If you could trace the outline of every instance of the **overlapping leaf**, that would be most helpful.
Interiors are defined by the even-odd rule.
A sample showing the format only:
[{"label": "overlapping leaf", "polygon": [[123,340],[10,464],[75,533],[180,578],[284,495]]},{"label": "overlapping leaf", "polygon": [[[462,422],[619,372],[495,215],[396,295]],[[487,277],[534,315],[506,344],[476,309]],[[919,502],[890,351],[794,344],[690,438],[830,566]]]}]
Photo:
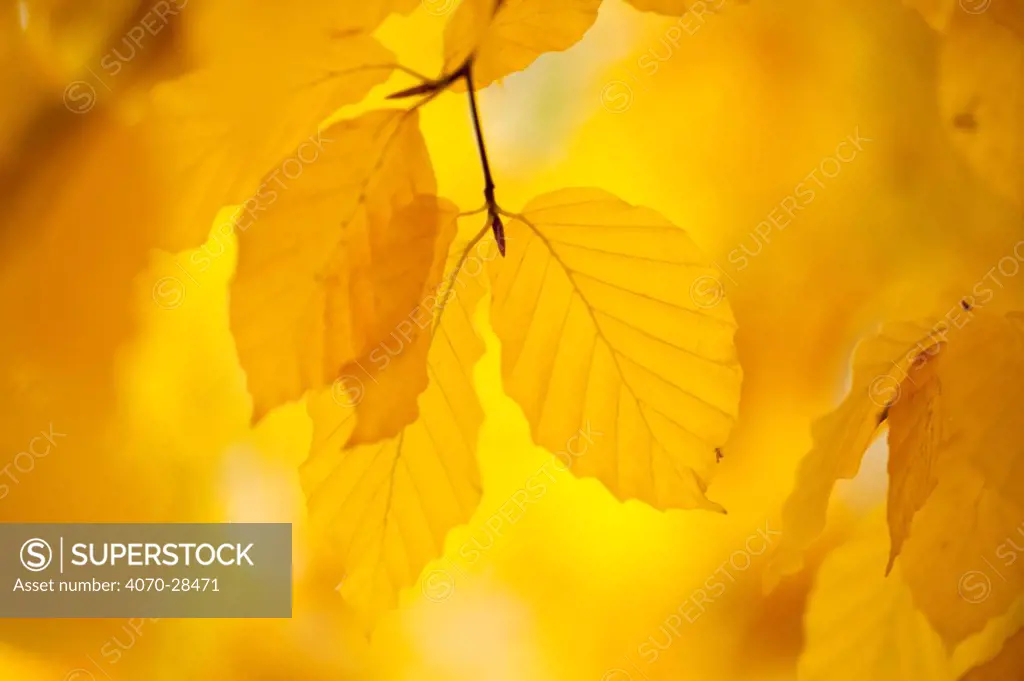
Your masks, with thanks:
[{"label": "overlapping leaf", "polygon": [[435,254],[422,243],[434,243],[439,220],[427,221],[410,234],[407,221],[392,219],[398,210],[412,203],[417,195],[434,193],[434,178],[415,112],[382,109],[331,126],[323,132],[324,152],[284,188],[269,187],[264,211],[254,211],[252,223],[239,233],[239,258],[231,299],[232,328],[242,365],[246,371],[257,418],[276,405],[299,398],[308,389],[319,388],[337,379],[349,363],[357,360],[389,334],[420,300]]},{"label": "overlapping leaf", "polygon": [[897,557],[918,608],[922,610],[949,646],[982,629],[988,620],[1006,611],[1024,589],[1024,572],[994,567],[1009,555],[1007,542],[1024,522],[1024,425],[1013,410],[1024,397],[1024,328],[1017,313],[1002,316],[987,310],[971,309],[950,324],[932,326],[915,341],[906,342],[920,326],[911,326],[908,334],[889,334],[865,344],[855,366],[854,389],[844,403],[815,430],[815,446],[801,464],[797,485],[784,510],[785,533],[780,560],[791,560],[821,529],[831,487],[841,477],[852,477],[878,423],[885,417],[889,423],[890,464],[889,517],[892,542],[889,565]]},{"label": "overlapping leaf", "polygon": [[931,345],[925,353],[912,360],[907,371],[905,392],[900,396],[902,404],[888,413],[890,451],[888,463],[889,484],[887,509],[891,540],[887,571],[891,569],[911,528],[913,517],[924,504],[938,482],[939,457],[943,436],[949,417],[944,411],[949,408],[941,400],[942,386],[937,374],[948,358],[948,353],[943,354],[939,345]]},{"label": "overlapping leaf", "polygon": [[853,379],[849,394],[834,411],[818,420],[812,427],[813,446],[800,463],[794,488],[783,508],[784,533],[767,573],[767,585],[771,588],[779,577],[797,572],[803,565],[803,552],[824,528],[826,513],[833,488],[837,480],[853,478],[858,471],[863,454],[878,433],[880,425],[889,414],[889,405],[899,398],[904,387],[903,380],[916,356],[927,353],[936,341],[930,333],[931,323],[923,321],[918,323],[896,323],[883,328],[877,336],[865,340],[856,349],[853,361]]},{"label": "overlapping leaf", "polygon": [[[347,444],[351,446],[372,443],[394,436],[417,418],[417,400],[428,384],[427,360],[435,321],[443,309],[446,297],[442,277],[455,266],[447,257],[455,235],[458,209],[453,204],[431,197],[421,197],[404,212],[413,224],[391,230],[392,234],[404,237],[405,243],[391,245],[397,251],[410,251],[412,259],[431,257],[432,261],[416,301],[387,334],[358,358],[344,367],[339,386],[355,406],[356,423]],[[376,279],[373,293],[382,307],[391,305],[390,290],[398,281],[385,275],[390,267],[364,273]],[[401,257],[391,261],[401,262]]]},{"label": "overlapping leaf", "polygon": [[[260,52],[267,58],[267,48],[284,46],[285,42],[299,38],[298,31],[325,28],[340,36],[352,32],[368,34],[374,31],[391,12],[407,13],[418,6],[418,0],[368,0],[357,3],[325,3],[319,0],[293,0],[287,4],[269,0],[207,0],[203,4],[190,5],[181,13],[189,27],[189,46],[200,62],[206,63],[236,60],[253,57],[260,58]],[[292,36],[282,35],[291,32]]]},{"label": "overlapping leaf", "polygon": [[[457,256],[446,268],[444,277],[435,282],[443,287],[431,309],[433,335],[426,335],[428,387],[418,398],[418,418],[392,438],[373,444],[351,445],[351,436],[357,424],[360,394],[351,390],[351,385],[340,383],[310,400],[309,412],[314,424],[313,447],[302,474],[313,521],[336,538],[346,573],[340,591],[369,623],[397,603],[399,590],[414,583],[425,564],[442,553],[446,532],[470,518],[482,494],[476,459],[478,432],[484,416],[472,383],[473,368],[484,348],[473,327],[472,315],[484,290],[480,276],[454,267],[462,258]],[[394,384],[400,394],[410,395],[410,390]],[[412,362],[418,362],[415,349],[409,355]]]},{"label": "overlapping leaf", "polygon": [[923,614],[915,609],[910,592],[898,568],[886,577],[879,568],[885,561],[887,550],[884,521],[876,514],[864,520],[855,537],[830,553],[818,569],[804,616],[805,644],[798,663],[797,678],[801,681],[858,681],[863,679],[901,681],[909,679],[920,681],[949,681],[948,657],[940,639]]},{"label": "overlapping leaf", "polygon": [[[202,24],[225,29],[223,33],[198,42],[199,68],[155,89],[150,125],[154,147],[165,161],[166,183],[175,191],[178,201],[174,231],[168,236],[165,246],[172,251],[194,246],[205,240],[217,211],[226,204],[245,203],[246,209],[259,210],[265,207],[267,191],[287,186],[323,148],[317,125],[340,106],[360,101],[372,87],[385,81],[393,70],[394,56],[363,31],[379,22],[374,3],[365,4],[366,11],[346,13],[319,3],[303,2],[301,10],[290,3],[241,5],[233,0],[220,0],[208,8],[218,18]],[[246,22],[231,21],[243,12]]]},{"label": "overlapping leaf", "polygon": [[1006,641],[1000,653],[993,659],[971,670],[961,677],[960,681],[1016,681],[1024,677],[1024,628]]},{"label": "overlapping leaf", "polygon": [[[567,189],[540,196],[507,222],[508,258],[491,263],[493,325],[502,343],[502,371],[506,392],[521,405],[536,442],[554,452],[570,452],[574,474],[599,478],[619,499],[640,499],[658,508],[721,508],[705,496],[706,479],[716,460],[715,449],[724,445],[736,417],[741,376],[733,342],[735,323],[725,300],[712,307],[700,307],[690,295],[693,286],[714,273],[685,233],[652,210],[634,207],[599,189]],[[579,439],[589,428],[602,434],[599,438]]]},{"label": "overlapping leaf", "polygon": [[[950,645],[981,629],[989,619],[1005,612],[1024,591],[1024,571],[1015,565],[1017,553],[1008,542],[1017,541],[1016,546],[1024,546],[1024,459],[1024,424],[1016,410],[1024,398],[1024,325],[1017,313],[1001,316],[981,310],[961,329],[950,329],[947,342],[936,357],[936,378],[940,387],[930,405],[918,402],[898,403],[892,409],[916,412],[906,425],[936,436],[928,445],[901,436],[901,423],[894,418],[891,424],[890,445],[892,455],[913,457],[915,466],[933,466],[938,483],[917,514],[899,560],[919,606]],[[933,432],[913,424],[926,420],[925,411],[941,414],[942,428]],[[906,452],[899,451],[905,445],[918,445]]]},{"label": "overlapping leaf", "polygon": [[524,69],[545,52],[564,51],[579,41],[596,19],[601,0],[462,0],[445,29],[445,72],[452,73],[472,56],[474,85],[481,89],[510,74]]}]

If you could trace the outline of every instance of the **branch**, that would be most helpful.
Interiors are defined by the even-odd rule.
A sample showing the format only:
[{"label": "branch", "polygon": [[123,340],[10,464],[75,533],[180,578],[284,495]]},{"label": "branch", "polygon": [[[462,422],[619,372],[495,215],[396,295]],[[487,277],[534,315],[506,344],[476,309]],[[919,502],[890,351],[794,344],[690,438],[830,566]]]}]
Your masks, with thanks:
[{"label": "branch", "polygon": [[435,79],[429,79],[412,73],[423,81],[419,84],[391,94],[386,99],[401,99],[421,95],[426,95],[414,108],[418,108],[444,91],[453,83],[460,79],[464,80],[467,87],[476,140],[485,181],[484,190],[485,205],[488,215],[488,223],[494,235],[500,253],[504,258],[506,242],[503,223],[500,216],[501,212],[495,197],[495,186],[484,139],[472,73],[473,61],[471,57],[457,69],[450,73]]},{"label": "branch", "polygon": [[472,61],[469,61],[460,71],[460,75],[465,81],[468,92],[476,139],[485,181],[484,196],[488,213],[488,219],[501,255],[505,256],[505,242],[504,227],[499,215],[500,211],[495,199],[495,185],[483,136],[477,100],[472,75]]}]

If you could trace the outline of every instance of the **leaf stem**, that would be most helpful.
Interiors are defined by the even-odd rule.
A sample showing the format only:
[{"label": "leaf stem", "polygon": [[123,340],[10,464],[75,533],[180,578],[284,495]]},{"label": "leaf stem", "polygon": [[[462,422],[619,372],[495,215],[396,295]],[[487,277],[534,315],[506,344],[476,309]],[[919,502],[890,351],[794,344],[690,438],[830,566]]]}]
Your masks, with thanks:
[{"label": "leaf stem", "polygon": [[483,136],[477,100],[471,71],[471,67],[465,69],[464,77],[467,86],[476,140],[484,174],[485,182],[484,194],[489,206],[494,202],[494,191],[495,187]]},{"label": "leaf stem", "polygon": [[423,94],[436,95],[445,90],[456,80],[463,76],[461,69],[451,74],[446,75],[436,79],[432,79],[408,70],[403,69],[407,73],[420,79],[421,83],[391,94],[386,97],[388,99],[400,99]]},{"label": "leaf stem", "polygon": [[432,79],[412,69],[401,64],[395,63],[394,68],[418,80],[422,83],[430,82]]},{"label": "leaf stem", "polygon": [[485,180],[484,191],[484,196],[488,213],[488,220],[495,237],[500,254],[504,257],[505,253],[505,238],[503,225],[500,216],[500,211],[495,198],[495,186],[483,135],[477,99],[472,74],[473,60],[469,60],[458,73],[466,83],[477,145]]}]

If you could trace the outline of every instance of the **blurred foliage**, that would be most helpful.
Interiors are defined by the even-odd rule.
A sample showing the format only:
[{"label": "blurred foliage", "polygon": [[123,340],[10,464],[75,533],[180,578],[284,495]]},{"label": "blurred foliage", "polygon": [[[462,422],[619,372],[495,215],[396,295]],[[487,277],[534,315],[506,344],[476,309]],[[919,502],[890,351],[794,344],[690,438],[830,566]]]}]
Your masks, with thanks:
[{"label": "blurred foliage", "polygon": [[[294,617],[290,620],[5,620],[0,623],[0,679],[440,679],[839,679],[858,676],[982,681],[1020,679],[1021,561],[1014,561],[983,607],[965,610],[958,571],[977,571],[1024,542],[1024,508],[1013,491],[1024,457],[1013,414],[1020,352],[1010,321],[1020,308],[1024,173],[1024,8],[1019,0],[809,2],[621,2],[544,2],[455,0],[372,2],[189,0],[11,0],[0,11],[0,466],[5,466],[0,516],[4,522],[286,521],[294,523]],[[735,346],[682,326],[686,350],[738,359],[744,376],[734,425],[701,420],[700,454],[685,461],[701,482],[665,497],[608,471],[639,460],[637,445],[568,472],[550,450],[579,424],[546,416],[527,375],[508,369],[519,328],[495,316],[523,302],[467,304],[463,343],[482,356],[465,378],[479,403],[467,428],[480,435],[458,492],[436,501],[440,540],[408,557],[408,573],[387,588],[350,573],[344,535],[325,533],[305,495],[331,456],[370,456],[430,417],[437,392],[418,366],[402,370],[401,418],[359,421],[365,441],[318,458],[317,402],[397,317],[387,302],[415,300],[485,223],[483,214],[465,217],[452,238],[443,203],[414,218],[392,209],[409,185],[381,183],[361,216],[366,242],[340,242],[326,217],[282,201],[265,225],[321,224],[325,241],[296,241],[315,275],[329,253],[359,254],[358,295],[323,310],[351,310],[359,331],[288,375],[268,361],[265,374],[285,386],[262,402],[238,322],[279,273],[258,260],[260,232],[235,229],[266,173],[323,123],[342,127],[388,105],[387,95],[452,68],[455,53],[489,48],[479,105],[499,202],[512,215],[566,187],[594,187],[686,231],[686,248],[623,238],[619,247],[647,257],[697,250],[736,327]],[[917,336],[889,354],[903,401],[863,402],[853,438],[824,443],[811,426],[882,375],[851,366],[854,346],[886,323],[947,317],[965,301],[982,310],[931,359],[916,360]],[[466,94],[455,87],[417,109],[418,132],[434,177],[416,180],[468,212],[481,206],[483,182]],[[813,518],[804,506],[797,562],[783,560],[798,467],[808,451],[828,463]],[[986,481],[998,483],[999,519],[978,532],[965,511]],[[61,433],[50,453],[22,471],[12,461],[40,431]],[[698,381],[677,355],[664,371],[734,403],[729,380]],[[955,407],[954,444],[922,436],[927,414]],[[888,576],[887,496],[907,505],[889,523],[909,535]],[[498,291],[523,224],[506,215],[510,255],[480,277]],[[404,280],[415,250],[402,243],[401,224],[438,249]],[[288,315],[307,312],[286,301],[260,321],[284,346]],[[306,196],[359,170],[340,160],[326,176],[303,175]],[[640,318],[637,301],[615,299],[603,309]],[[348,596],[370,583],[374,629],[367,629],[366,602]],[[685,397],[649,390],[662,408],[683,409]],[[702,505],[710,499],[729,513],[652,508]],[[648,349],[608,343],[632,360],[644,360]],[[583,216],[591,225],[615,218],[611,209]],[[916,512],[927,521],[925,540],[915,545]],[[656,287],[654,269],[630,272]],[[959,554],[928,553],[928,546],[952,546]],[[939,473],[960,484],[930,487]],[[557,356],[572,363],[574,343]]]}]

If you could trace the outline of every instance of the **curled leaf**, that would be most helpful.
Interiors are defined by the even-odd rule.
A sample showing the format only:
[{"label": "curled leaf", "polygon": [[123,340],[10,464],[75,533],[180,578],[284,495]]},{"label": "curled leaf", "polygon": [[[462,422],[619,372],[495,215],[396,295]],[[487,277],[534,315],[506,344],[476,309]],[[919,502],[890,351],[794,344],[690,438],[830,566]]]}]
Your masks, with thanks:
[{"label": "curled leaf", "polygon": [[890,455],[911,458],[915,467],[932,467],[937,483],[915,516],[899,559],[917,604],[950,646],[983,629],[989,619],[1002,614],[1024,593],[1024,573],[1017,564],[1019,548],[1024,548],[1024,424],[1015,409],[1024,399],[1024,324],[1019,314],[999,315],[976,307],[962,328],[951,328],[936,358],[935,375],[940,387],[930,405],[917,402],[897,403],[892,410],[905,409],[917,415],[907,421],[916,425],[938,414],[942,426],[926,449],[918,439],[902,436],[900,423],[894,419],[890,431]]},{"label": "curled leaf", "polygon": [[1024,400],[1024,324],[1016,312],[1005,316],[977,307],[963,309],[961,315],[931,324],[901,325],[862,345],[855,360],[854,387],[841,406],[816,426],[814,447],[801,464],[796,487],[784,507],[784,535],[775,569],[784,573],[800,566],[799,554],[822,529],[831,488],[839,478],[852,477],[880,422],[889,422],[889,518],[891,541],[889,568],[896,558],[917,605],[949,647],[982,629],[988,620],[1005,612],[1024,590],[1024,572],[1007,568],[1017,559],[1012,547],[1024,519],[1024,427],[1011,406]]},{"label": "curled leaf", "polygon": [[879,432],[880,425],[889,417],[892,406],[901,396],[905,387],[903,380],[915,357],[929,349],[935,341],[929,334],[930,323],[924,321],[913,323],[894,323],[883,328],[876,336],[863,340],[854,351],[852,387],[843,402],[832,412],[820,418],[812,427],[813,446],[800,462],[794,487],[783,507],[783,536],[767,572],[766,586],[772,589],[778,578],[800,571],[803,564],[803,553],[824,528],[827,509],[835,483],[841,479],[852,479],[857,473],[864,453]]}]

